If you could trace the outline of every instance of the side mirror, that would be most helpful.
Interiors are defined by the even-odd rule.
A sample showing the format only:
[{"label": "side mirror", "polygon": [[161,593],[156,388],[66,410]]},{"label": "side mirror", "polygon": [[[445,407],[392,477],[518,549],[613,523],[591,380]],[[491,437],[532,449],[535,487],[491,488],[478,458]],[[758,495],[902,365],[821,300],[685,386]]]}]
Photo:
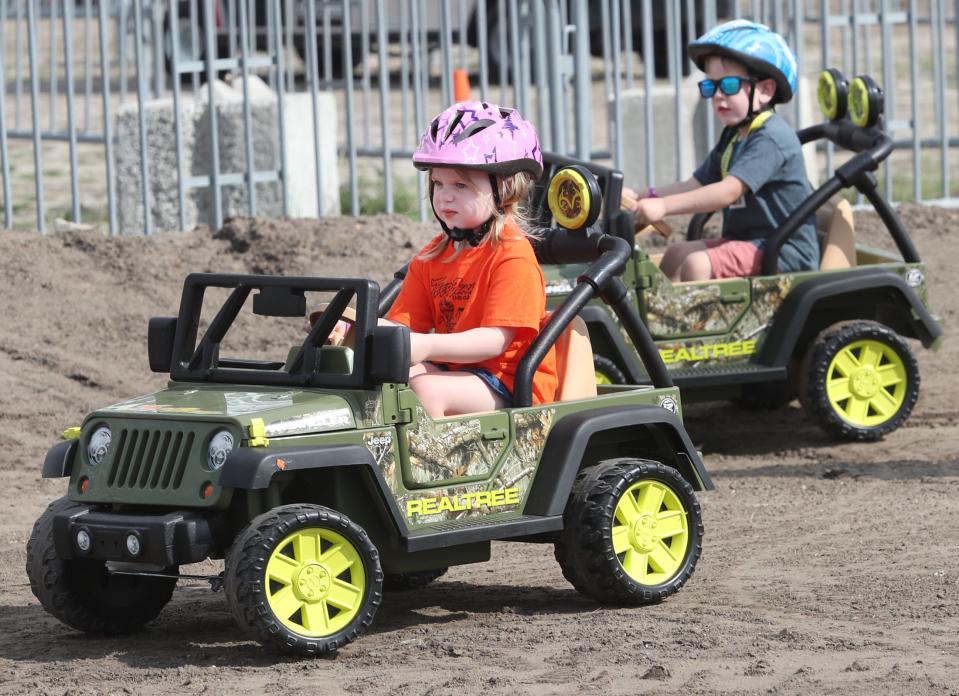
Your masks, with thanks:
[{"label": "side mirror", "polygon": [[149,320],[148,331],[148,356],[150,369],[155,372],[165,373],[170,371],[172,363],[175,332],[176,334],[177,317],[154,317]]},{"label": "side mirror", "polygon": [[409,329],[404,326],[376,326],[373,330],[368,340],[367,365],[367,379],[374,383],[405,383],[409,382],[410,358],[410,340]]}]

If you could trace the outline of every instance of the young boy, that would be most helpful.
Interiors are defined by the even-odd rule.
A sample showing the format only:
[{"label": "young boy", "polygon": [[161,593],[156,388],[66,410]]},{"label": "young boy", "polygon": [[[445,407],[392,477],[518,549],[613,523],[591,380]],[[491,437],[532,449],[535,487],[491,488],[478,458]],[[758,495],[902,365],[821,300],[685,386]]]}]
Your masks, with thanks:
[{"label": "young boy", "polygon": [[[650,186],[634,207],[637,224],[652,224],[671,214],[723,211],[722,238],[673,244],[662,257],[661,269],[674,282],[755,275],[760,272],[765,241],[811,193],[798,138],[792,128],[773,112],[775,104],[789,102],[797,86],[797,60],[782,37],[765,26],[745,20],[735,20],[716,27],[689,45],[689,56],[708,77],[699,83],[700,96],[711,101],[714,112],[725,128],[718,144],[689,179],[657,189]],[[780,272],[815,270],[819,265],[819,249],[813,215],[783,245],[777,258]]]}]

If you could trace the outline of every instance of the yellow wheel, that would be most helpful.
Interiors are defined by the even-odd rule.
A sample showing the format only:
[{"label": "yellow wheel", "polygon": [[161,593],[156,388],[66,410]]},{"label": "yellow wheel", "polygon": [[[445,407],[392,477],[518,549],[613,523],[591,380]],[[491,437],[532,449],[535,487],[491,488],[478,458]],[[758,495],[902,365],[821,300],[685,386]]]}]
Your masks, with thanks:
[{"label": "yellow wheel", "polygon": [[804,361],[800,396],[806,411],[828,432],[844,439],[875,440],[898,427],[907,419],[918,397],[919,380],[918,367],[908,344],[889,328],[875,322],[859,321],[832,326],[818,336]]},{"label": "yellow wheel", "polygon": [[691,486],[675,469],[653,461],[620,459],[602,462],[581,472],[576,481],[564,516],[564,530],[555,545],[555,556],[567,578],[579,592],[602,603],[617,604],[647,604],[657,602],[679,590],[692,574],[701,552],[703,531],[700,507]]},{"label": "yellow wheel", "polygon": [[228,557],[225,578],[227,596],[239,625],[261,643],[274,649],[302,654],[314,654],[331,652],[354,639],[372,620],[381,598],[383,578],[377,551],[364,530],[340,513],[321,506],[309,505],[289,505],[278,508],[257,518],[238,536]]},{"label": "yellow wheel", "polygon": [[266,568],[267,602],[272,612],[286,628],[300,635],[317,638],[330,636],[340,631],[355,619],[360,610],[366,587],[365,575],[361,556],[351,542],[338,533],[326,528],[308,528],[293,532],[280,542],[270,556]]},{"label": "yellow wheel", "polygon": [[883,423],[902,408],[906,392],[907,381],[905,365],[902,359],[890,346],[875,340],[861,340],[842,347],[830,363],[826,376],[826,393],[831,406],[846,420],[858,427],[872,427]]},{"label": "yellow wheel", "polygon": [[689,539],[688,524],[685,507],[676,492],[667,484],[657,480],[644,480],[634,484],[624,492],[616,506],[611,531],[613,550],[626,573],[638,584],[651,586],[663,584],[673,577],[679,569],[685,557]]}]

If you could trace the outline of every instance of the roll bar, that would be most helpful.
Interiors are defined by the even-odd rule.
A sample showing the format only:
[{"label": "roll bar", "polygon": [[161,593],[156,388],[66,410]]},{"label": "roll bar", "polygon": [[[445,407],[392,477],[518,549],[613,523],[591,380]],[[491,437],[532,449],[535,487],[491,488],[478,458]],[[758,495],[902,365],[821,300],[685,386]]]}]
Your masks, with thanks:
[{"label": "roll bar", "polygon": [[655,387],[672,387],[673,383],[653,340],[629,298],[628,290],[620,277],[633,251],[632,246],[622,238],[595,231],[576,233],[560,229],[549,229],[536,246],[537,256],[541,264],[581,263],[592,260],[591,264],[577,279],[577,286],[555,310],[518,365],[514,386],[514,406],[523,407],[532,405],[532,382],[534,374],[550,348],[587,303],[601,296],[613,309],[637,350]]}]

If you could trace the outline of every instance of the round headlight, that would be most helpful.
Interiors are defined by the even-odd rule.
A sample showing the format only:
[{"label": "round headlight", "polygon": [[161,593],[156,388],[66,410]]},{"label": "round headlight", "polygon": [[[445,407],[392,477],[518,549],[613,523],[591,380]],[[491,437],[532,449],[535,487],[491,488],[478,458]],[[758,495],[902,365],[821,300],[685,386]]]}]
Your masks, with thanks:
[{"label": "round headlight", "polygon": [[209,445],[207,462],[209,470],[219,470],[223,465],[227,457],[234,447],[234,437],[227,431],[220,431],[212,437]]},{"label": "round headlight", "polygon": [[109,449],[112,438],[111,430],[106,426],[101,426],[94,431],[87,444],[88,462],[93,466],[98,465],[104,458]]}]

